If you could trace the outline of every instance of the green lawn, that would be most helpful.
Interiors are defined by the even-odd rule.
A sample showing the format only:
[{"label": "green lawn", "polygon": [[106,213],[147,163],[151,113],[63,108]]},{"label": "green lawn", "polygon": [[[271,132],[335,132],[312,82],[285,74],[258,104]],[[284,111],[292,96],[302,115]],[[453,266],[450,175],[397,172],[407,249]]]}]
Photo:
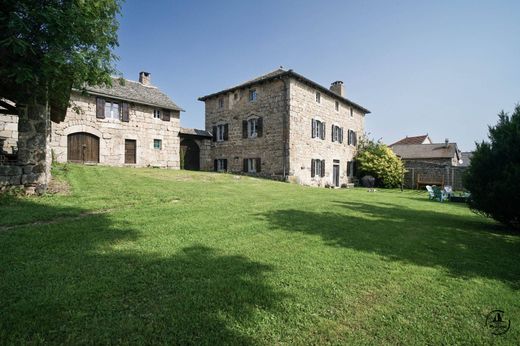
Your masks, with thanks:
[{"label": "green lawn", "polygon": [[[320,189],[232,175],[168,170],[72,166],[59,169],[55,175],[70,182],[70,195],[0,199],[0,343],[106,344],[110,343],[245,344],[452,344],[515,344],[520,338],[520,237],[487,219],[470,212],[464,205],[432,202],[422,192],[387,190],[370,193],[363,189],[345,190]],[[512,327],[505,335],[493,336],[485,324],[486,314],[495,309],[504,309]]]}]

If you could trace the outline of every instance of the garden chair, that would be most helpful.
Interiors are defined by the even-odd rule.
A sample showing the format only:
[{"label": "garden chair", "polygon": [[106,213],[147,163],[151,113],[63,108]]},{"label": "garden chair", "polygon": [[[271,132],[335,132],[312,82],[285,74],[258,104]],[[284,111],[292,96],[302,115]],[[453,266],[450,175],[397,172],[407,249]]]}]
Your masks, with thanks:
[{"label": "garden chair", "polygon": [[435,199],[435,194],[432,188],[432,186],[428,185],[426,185],[426,189],[427,189],[429,195],[429,199],[431,200]]},{"label": "garden chair", "polygon": [[445,193],[446,193],[448,198],[450,198],[453,194],[453,190],[452,186],[448,185],[447,184],[444,188]]},{"label": "garden chair", "polygon": [[444,202],[442,201],[448,200],[448,196],[445,191],[440,189],[439,187],[434,185],[433,187],[432,185],[432,189],[434,193],[434,199],[438,200],[440,202]]}]

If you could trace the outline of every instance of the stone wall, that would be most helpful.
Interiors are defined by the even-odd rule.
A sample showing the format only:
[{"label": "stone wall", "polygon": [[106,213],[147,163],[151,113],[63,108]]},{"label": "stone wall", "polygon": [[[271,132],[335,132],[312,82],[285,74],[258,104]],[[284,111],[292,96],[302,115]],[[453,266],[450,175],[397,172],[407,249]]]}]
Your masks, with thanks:
[{"label": "stone wall", "polygon": [[426,161],[410,160],[404,161],[405,167],[408,170],[404,177],[404,187],[413,189],[417,188],[417,183],[419,179],[422,181],[437,181],[439,182],[444,181],[444,185],[450,185],[456,190],[464,190],[463,181],[463,176],[467,167],[457,166],[451,166],[451,160],[448,159],[447,162],[436,163]]},{"label": "stone wall", "polygon": [[[224,95],[211,98],[205,101],[205,125],[207,131],[212,132],[215,125],[227,123],[229,130],[228,140],[221,142],[210,141],[209,170],[213,170],[213,159],[228,159],[228,172],[243,172],[243,158],[261,158],[261,171],[260,175],[279,178],[283,176],[283,117],[286,111],[284,89],[284,83],[280,80],[253,86],[258,96],[255,101],[249,101],[249,89],[243,89]],[[263,117],[263,137],[251,138],[242,138],[242,121],[252,117]],[[224,102],[223,107],[218,106],[220,98]]]},{"label": "stone wall", "polygon": [[[107,165],[120,166],[124,165],[141,167],[145,166],[164,167],[179,169],[180,165],[179,158],[179,141],[180,113],[172,110],[170,122],[153,118],[153,107],[139,104],[130,104],[129,122],[123,122],[118,119],[96,119],[96,100],[95,96],[73,93],[71,97],[73,104],[81,110],[80,115],[72,108],[68,109],[65,120],[60,123],[52,123],[51,144],[55,159],[59,162],[67,162],[67,135],[78,132],[86,132],[99,137],[100,147],[99,163]],[[137,141],[136,164],[124,164],[125,139],[131,139]],[[154,149],[154,139],[162,139],[162,149]]]},{"label": "stone wall", "polygon": [[0,144],[0,152],[12,154],[13,152],[13,148],[17,148],[18,134],[18,115],[10,115],[0,114],[0,141],[3,141]]},{"label": "stone wall", "polygon": [[[291,79],[290,86],[289,150],[290,164],[290,179],[300,184],[320,186],[332,185],[333,160],[339,160],[340,176],[340,184],[345,184],[352,181],[347,176],[347,161],[352,160],[356,152],[355,146],[348,144],[348,128],[357,132],[358,140],[364,134],[364,114],[354,108],[351,117],[349,105],[321,92],[320,103],[316,102],[316,89],[301,82]],[[325,160],[325,177],[311,177],[311,159],[320,159]],[[325,139],[312,138],[312,118],[325,122]],[[332,124],[343,128],[344,134],[343,143],[332,142]],[[335,101],[339,101],[339,110],[335,111]]]}]

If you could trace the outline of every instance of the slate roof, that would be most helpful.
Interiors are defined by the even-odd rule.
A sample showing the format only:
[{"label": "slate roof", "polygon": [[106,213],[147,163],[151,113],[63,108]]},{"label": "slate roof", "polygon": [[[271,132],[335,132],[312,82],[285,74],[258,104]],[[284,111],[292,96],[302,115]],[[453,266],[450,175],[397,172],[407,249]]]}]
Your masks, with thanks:
[{"label": "slate roof", "polygon": [[187,135],[196,136],[212,138],[212,134],[209,131],[191,128],[180,128],[179,134],[182,135]]},{"label": "slate roof", "polygon": [[428,134],[425,134],[425,135],[406,137],[388,146],[390,146],[391,147],[395,145],[404,144],[423,144],[424,141],[429,138]]},{"label": "slate roof", "polygon": [[403,159],[418,159],[453,158],[456,154],[459,158],[460,153],[456,143],[448,143],[448,146],[444,143],[436,143],[434,144],[401,144],[393,145],[391,149],[393,150],[395,154],[399,156]]},{"label": "slate roof", "polygon": [[172,101],[171,98],[154,86],[146,86],[138,82],[114,77],[113,80],[112,87],[96,86],[88,86],[84,89],[90,94],[108,97],[121,100],[173,110],[180,111],[185,111]]},{"label": "slate roof", "polygon": [[290,69],[286,70],[280,68],[273,71],[229,88],[197,98],[201,101],[204,101],[210,98],[226,93],[232,92],[237,89],[247,88],[255,84],[265,82],[286,76],[294,78],[307,84],[330,96],[335,98],[356,108],[366,114],[370,114],[369,110],[354,102],[344,97],[338,95],[327,88],[297,73]]}]

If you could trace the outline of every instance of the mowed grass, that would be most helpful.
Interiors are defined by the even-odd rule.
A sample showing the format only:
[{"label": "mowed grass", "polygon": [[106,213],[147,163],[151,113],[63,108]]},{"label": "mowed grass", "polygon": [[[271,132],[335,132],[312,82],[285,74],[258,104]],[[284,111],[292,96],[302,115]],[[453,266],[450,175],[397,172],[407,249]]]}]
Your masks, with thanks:
[{"label": "mowed grass", "polygon": [[[70,195],[0,199],[0,344],[40,343],[61,344],[359,344],[517,344],[520,338],[520,237],[489,220],[472,213],[463,205],[428,201],[425,192],[380,190],[372,194],[363,189],[341,190],[318,189],[265,180],[213,173],[68,165],[59,167],[54,173],[71,184]],[[494,309],[503,309],[512,326],[506,334],[494,337],[485,323],[486,315]]]}]

